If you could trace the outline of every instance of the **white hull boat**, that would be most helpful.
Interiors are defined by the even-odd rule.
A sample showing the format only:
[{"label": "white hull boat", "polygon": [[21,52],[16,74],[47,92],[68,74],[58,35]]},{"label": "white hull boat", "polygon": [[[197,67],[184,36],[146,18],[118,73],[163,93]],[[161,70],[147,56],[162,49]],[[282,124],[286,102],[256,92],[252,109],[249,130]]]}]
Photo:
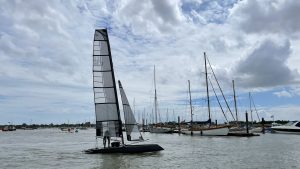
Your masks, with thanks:
[{"label": "white hull boat", "polygon": [[294,122],[290,122],[285,125],[279,126],[275,126],[271,127],[272,131],[276,133],[291,134],[300,134],[300,122],[298,121]]},{"label": "white hull boat", "polygon": [[[193,130],[193,135],[208,136],[227,136],[229,132],[229,128],[226,126],[222,126],[224,127],[219,127],[205,128],[197,130]],[[181,132],[183,134],[191,135],[191,130],[186,129],[182,129]]]}]

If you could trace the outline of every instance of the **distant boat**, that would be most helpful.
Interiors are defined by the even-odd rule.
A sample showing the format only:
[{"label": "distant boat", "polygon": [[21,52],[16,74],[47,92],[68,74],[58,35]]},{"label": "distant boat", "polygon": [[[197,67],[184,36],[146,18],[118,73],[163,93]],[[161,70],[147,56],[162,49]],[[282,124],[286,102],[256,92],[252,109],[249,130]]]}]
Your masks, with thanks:
[{"label": "distant boat", "polygon": [[155,87],[154,94],[154,107],[155,113],[154,111],[155,115],[155,124],[150,125],[149,128],[150,133],[173,133],[173,129],[169,128],[163,126],[163,124],[158,124],[158,119],[157,121],[158,114],[157,101],[157,97],[156,82],[155,69],[155,65],[154,67],[154,89]]},{"label": "distant boat", "polygon": [[290,122],[284,125],[279,126],[275,126],[271,127],[272,131],[276,133],[292,134],[300,134],[300,122],[298,121],[293,121],[295,122]]},{"label": "distant boat", "polygon": [[4,126],[2,129],[2,131],[15,131],[16,130],[15,126],[11,125],[7,125],[9,126]]},{"label": "distant boat", "polygon": [[[134,153],[151,152],[163,150],[163,148],[156,144],[128,145],[125,144],[124,141],[122,129],[122,123],[121,119],[117,93],[114,73],[108,34],[106,29],[99,29],[95,31],[93,47],[93,81],[94,97],[96,120],[96,139],[100,138],[104,138],[108,136],[112,140],[111,147],[109,144],[108,148],[98,148],[98,147],[85,150],[85,153],[89,154],[106,153]],[[130,141],[136,140],[133,133],[137,126],[129,104],[122,88],[121,83],[119,83],[124,110],[125,116],[125,128],[127,136],[127,140]],[[138,141],[142,140],[142,136],[137,138]]]},{"label": "distant boat", "polygon": [[193,114],[192,109],[191,95],[190,88],[190,83],[188,80],[189,88],[190,101],[191,119],[191,125],[189,129],[181,129],[181,133],[189,135],[211,136],[227,136],[229,132],[229,126],[225,125],[220,126],[211,125],[211,119],[209,94],[208,85],[207,69],[206,62],[206,56],[204,52],[205,66],[206,85],[207,96],[207,100],[208,106],[207,104],[208,112],[208,119],[209,125],[207,126],[193,126],[193,122],[192,117]]},{"label": "distant boat", "polygon": [[72,132],[70,133],[74,132],[75,129],[70,127],[61,127],[60,129],[61,131]]}]

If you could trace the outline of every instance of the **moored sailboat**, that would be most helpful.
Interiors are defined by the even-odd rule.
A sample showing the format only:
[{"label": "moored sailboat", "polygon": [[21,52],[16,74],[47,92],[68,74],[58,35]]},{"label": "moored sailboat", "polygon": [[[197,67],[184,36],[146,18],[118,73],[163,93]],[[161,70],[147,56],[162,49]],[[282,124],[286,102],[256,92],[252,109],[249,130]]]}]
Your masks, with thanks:
[{"label": "moored sailboat", "polygon": [[[103,138],[104,144],[104,148],[98,148],[98,147],[85,150],[85,153],[91,154],[102,153],[137,153],[159,151],[164,149],[156,144],[130,145],[126,145],[124,141],[122,129],[122,123],[121,119],[116,86],[112,60],[109,41],[108,34],[106,29],[99,29],[95,31],[93,49],[93,81],[94,97],[96,120],[96,139]],[[105,140],[108,136],[108,146],[109,147],[105,148]],[[112,141],[111,145],[109,144],[111,139]]]},{"label": "moored sailboat", "polygon": [[191,120],[191,124],[190,128],[186,129],[181,129],[181,133],[191,135],[210,136],[227,136],[229,131],[229,126],[225,125],[221,125],[217,126],[211,124],[211,120],[210,103],[209,93],[208,86],[207,68],[206,65],[206,56],[204,52],[205,68],[206,85],[207,99],[208,117],[208,121],[209,125],[207,126],[194,126],[193,123],[193,116],[191,98],[190,85],[190,81],[188,81],[189,87],[190,102]]},{"label": "moored sailboat", "polygon": [[163,124],[158,124],[157,116],[158,116],[157,99],[156,82],[155,69],[155,65],[154,67],[154,91],[155,89],[154,98],[154,102],[155,118],[155,124],[152,124],[149,128],[150,133],[173,133],[173,129],[166,127],[163,126]]}]

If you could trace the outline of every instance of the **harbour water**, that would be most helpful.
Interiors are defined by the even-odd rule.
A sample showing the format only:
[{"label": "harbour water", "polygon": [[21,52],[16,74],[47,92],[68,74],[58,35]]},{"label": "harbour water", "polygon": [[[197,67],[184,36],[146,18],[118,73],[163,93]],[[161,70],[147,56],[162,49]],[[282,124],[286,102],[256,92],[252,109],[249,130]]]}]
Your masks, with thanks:
[{"label": "harbour water", "polygon": [[[145,169],[180,168],[189,169],[204,168],[213,169],[217,168],[228,169],[238,168],[247,169],[259,169],[263,168],[268,169],[277,169],[300,168],[300,135],[266,134],[256,137],[247,138],[237,137],[210,137],[188,136],[176,134],[158,134],[144,133],[144,138],[150,140],[146,143],[158,143],[166,150],[156,153],[147,153],[130,155],[116,154],[108,154],[104,155],[98,154],[85,154],[81,151],[95,146],[95,129],[81,130],[77,133],[72,133],[62,132],[58,129],[39,129],[37,130],[19,130],[12,132],[0,132],[0,169],[20,168],[24,169],[31,168],[68,168],[72,169],[77,168],[84,169],[88,168],[95,169],[114,169],[141,168]],[[100,145],[102,140],[98,140]]]}]

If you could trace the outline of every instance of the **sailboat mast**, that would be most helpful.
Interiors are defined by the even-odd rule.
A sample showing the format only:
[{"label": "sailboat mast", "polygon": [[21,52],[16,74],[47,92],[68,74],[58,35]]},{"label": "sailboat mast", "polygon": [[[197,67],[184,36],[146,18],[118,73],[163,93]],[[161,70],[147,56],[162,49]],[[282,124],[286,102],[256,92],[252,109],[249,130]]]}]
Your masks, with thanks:
[{"label": "sailboat mast", "polygon": [[210,105],[209,95],[208,82],[208,75],[207,70],[206,57],[206,53],[204,52],[205,67],[205,73],[206,81],[206,85],[207,99],[208,112],[209,118],[209,122],[211,126],[211,120]]},{"label": "sailboat mast", "polygon": [[167,107],[167,109],[166,120],[167,124],[169,120],[168,109]]},{"label": "sailboat mast", "polygon": [[155,122],[157,125],[157,98],[156,83],[155,68],[155,64],[154,66],[154,83],[155,93],[154,100],[155,98],[154,103],[154,108],[155,110],[154,109],[155,113]]},{"label": "sailboat mast", "polygon": [[[124,141],[122,129],[122,123],[120,113],[118,98],[117,92],[115,79],[114,70],[112,59],[112,58],[113,57],[109,57],[110,62],[112,71],[111,70],[112,75],[112,79],[114,86],[115,87],[113,87],[116,100],[116,105],[117,111],[119,122],[119,131],[121,138],[122,143],[124,146]],[[110,56],[111,56],[111,50],[108,36],[107,37],[108,52]]]},{"label": "sailboat mast", "polygon": [[251,122],[253,126],[253,121],[252,108],[251,95],[250,91],[249,93],[249,97],[250,105],[250,112]]},{"label": "sailboat mast", "polygon": [[190,97],[189,101],[190,105],[191,121],[191,136],[193,133],[193,129],[192,131],[193,127],[193,118],[192,105],[191,97],[190,84],[190,80],[188,80],[189,94],[189,99]]},{"label": "sailboat mast", "polygon": [[236,116],[236,122],[238,122],[238,117],[237,104],[236,100],[235,87],[234,80],[232,80],[233,89],[234,99],[235,110]]}]

